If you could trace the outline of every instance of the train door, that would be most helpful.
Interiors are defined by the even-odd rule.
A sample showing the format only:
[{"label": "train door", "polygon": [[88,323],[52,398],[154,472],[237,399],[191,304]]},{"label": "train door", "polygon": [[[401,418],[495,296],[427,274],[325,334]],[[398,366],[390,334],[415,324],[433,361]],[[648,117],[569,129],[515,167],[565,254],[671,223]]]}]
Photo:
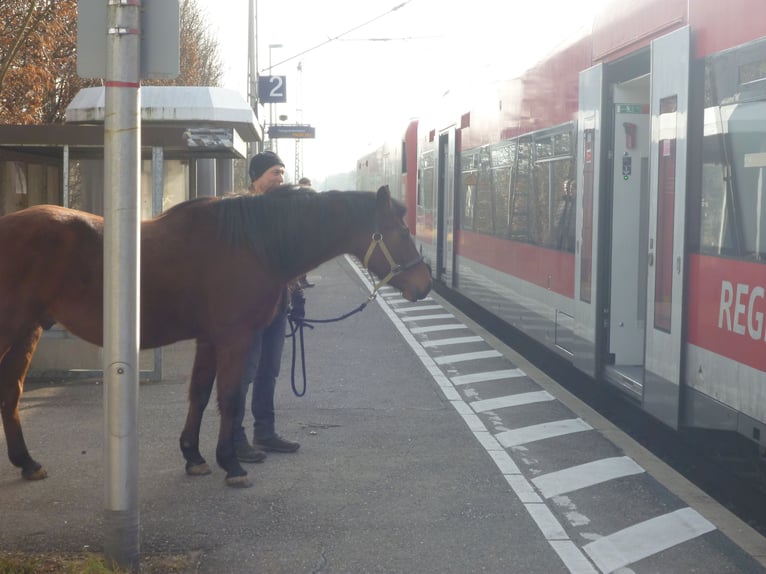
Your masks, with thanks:
[{"label": "train door", "polygon": [[456,287],[454,239],[455,241],[455,185],[456,133],[453,127],[439,134],[437,164],[437,260],[436,277],[449,287]]},{"label": "train door", "polygon": [[686,119],[688,97],[690,44],[688,27],[654,40],[644,63],[640,54],[609,69],[612,174],[609,183],[609,249],[604,261],[608,266],[608,297],[605,310],[604,355],[604,378],[641,399],[645,410],[671,426],[677,426],[680,382],[684,261],[684,230],[686,175]]},{"label": "train door", "polygon": [[575,334],[573,344],[573,363],[581,370],[593,376],[597,376],[596,345],[597,326],[601,322],[596,303],[598,262],[597,251],[599,228],[595,223],[599,220],[599,186],[601,163],[601,115],[603,95],[603,65],[599,64],[580,73],[579,86],[578,141],[576,238],[575,249],[575,309]]},{"label": "train door", "polygon": [[649,175],[651,132],[649,58],[640,59],[647,67],[628,66],[614,73],[615,76],[630,76],[638,71],[639,77],[617,78],[610,84],[612,171],[610,181],[610,227],[609,272],[609,292],[605,341],[605,378],[633,393],[639,399],[643,397],[646,312],[646,295],[648,255],[646,249],[649,225]]},{"label": "train door", "polygon": [[664,422],[675,428],[678,424],[682,355],[682,344],[684,293],[686,186],[687,130],[691,44],[689,27],[684,27],[652,42],[652,85],[651,104],[652,126],[648,251],[647,296],[647,320],[644,395],[644,408]]}]

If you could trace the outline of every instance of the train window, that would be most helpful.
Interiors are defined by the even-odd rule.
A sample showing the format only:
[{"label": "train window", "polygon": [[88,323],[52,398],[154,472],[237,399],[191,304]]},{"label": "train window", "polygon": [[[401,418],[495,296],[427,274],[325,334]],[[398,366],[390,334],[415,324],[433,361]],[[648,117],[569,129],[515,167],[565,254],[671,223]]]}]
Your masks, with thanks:
[{"label": "train window", "polygon": [[594,230],[593,220],[594,182],[594,163],[595,129],[590,127],[583,127],[583,145],[584,153],[580,160],[583,172],[583,187],[580,191],[582,198],[582,211],[581,246],[579,250],[580,264],[580,301],[591,303],[592,297],[593,254],[594,250],[593,239]]},{"label": "train window", "polygon": [[[549,129],[545,135],[538,135],[535,139],[535,160],[538,161],[568,156],[572,156],[571,135],[573,128],[573,124],[567,124],[566,131],[561,131],[551,134]],[[560,130],[563,128],[559,127],[555,130]]]},{"label": "train window", "polygon": [[426,213],[433,213],[435,208],[434,203],[434,170],[432,166],[423,170],[423,207]]},{"label": "train window", "polygon": [[561,187],[562,193],[558,200],[556,215],[554,222],[555,226],[554,230],[555,248],[559,250],[574,253],[575,247],[576,211],[576,181],[574,171],[574,162],[570,162],[570,166],[569,177],[563,181]]},{"label": "train window", "polygon": [[739,49],[720,54],[706,60],[705,71],[705,101],[699,215],[698,245],[700,252],[739,258],[752,261],[762,261],[766,255],[766,198],[763,191],[766,186],[766,80],[766,42],[757,42]]},{"label": "train window", "polygon": [[423,182],[424,174],[423,169],[419,169],[417,174],[416,193],[416,204],[418,208],[422,208],[424,204],[423,191]]},{"label": "train window", "polygon": [[464,229],[474,229],[474,223],[476,199],[478,191],[478,181],[479,173],[477,168],[478,162],[478,152],[468,152],[461,155],[462,174],[460,187],[461,191],[458,201],[462,207],[460,215],[460,226]]},{"label": "train window", "polygon": [[[542,245],[548,245],[549,241],[552,203],[551,198],[553,191],[553,180],[551,172],[552,161],[536,161],[534,165],[533,176],[534,191],[532,195],[532,204],[531,208],[532,222],[530,237],[532,243]],[[542,146],[538,143],[535,148],[539,151]],[[552,142],[548,137],[546,142]]]},{"label": "train window", "polygon": [[477,193],[475,199],[475,217],[474,222],[476,231],[483,233],[490,234],[494,234],[493,197],[491,167],[490,159],[491,155],[488,147],[483,147],[477,155],[479,163],[478,168],[478,181],[475,189]]},{"label": "train window", "polygon": [[762,100],[766,95],[766,40],[759,40],[751,43],[737,49],[727,51],[705,59],[705,86],[704,95],[706,108],[716,105],[727,105],[745,101]]},{"label": "train window", "polygon": [[530,135],[465,152],[461,156],[461,182],[458,200],[460,206],[461,228],[572,252],[574,248],[575,223],[576,219],[574,187],[574,165],[571,149],[571,132],[573,125],[569,124],[564,132],[553,133],[550,129],[544,134]]},{"label": "train window", "polygon": [[510,229],[510,203],[513,167],[515,162],[516,141],[507,141],[492,149],[492,169],[491,176],[493,193],[494,217],[494,229],[497,236],[507,237]]},{"label": "train window", "polygon": [[503,166],[492,169],[491,178],[493,191],[494,211],[493,221],[495,234],[502,237],[507,237],[510,226],[510,192],[512,177],[512,166]]},{"label": "train window", "polygon": [[515,162],[515,153],[516,149],[515,144],[515,140],[509,140],[493,147],[491,151],[491,160],[493,168],[511,165]]},{"label": "train window", "polygon": [[554,155],[553,137],[549,136],[548,137],[537,139],[535,143],[535,148],[536,158],[537,160],[553,157]]},{"label": "train window", "polygon": [[565,155],[572,156],[571,136],[571,132],[565,132],[554,136],[554,153],[558,156]]},{"label": "train window", "polygon": [[433,152],[426,152],[422,154],[421,163],[421,170],[418,185],[419,183],[418,195],[419,201],[418,205],[422,208],[425,214],[432,214],[434,207],[433,197],[434,195],[434,169]]},{"label": "train window", "polygon": [[743,64],[739,70],[739,83],[745,85],[766,80],[766,60],[761,59],[756,61]]},{"label": "train window", "polygon": [[510,219],[510,235],[512,239],[523,241],[530,241],[531,215],[532,170],[532,143],[530,137],[519,138],[517,150],[516,172],[511,195],[510,208],[511,212]]},{"label": "train window", "polygon": [[417,205],[419,211],[423,204],[423,170],[419,168],[418,173],[417,194],[415,197],[415,205]]},{"label": "train window", "polygon": [[699,247],[701,252],[718,255],[737,256],[741,251],[741,243],[732,231],[737,227],[731,223],[735,220],[734,212],[733,181],[729,174],[730,170],[726,152],[728,148],[724,134],[723,121],[720,108],[716,106],[705,109],[704,121],[703,156],[701,182]]},{"label": "train window", "polygon": [[571,135],[568,131],[539,138],[535,140],[534,193],[532,197],[533,232],[531,238],[532,242],[548,247],[568,251],[574,251],[574,226],[576,215],[573,195],[574,165],[571,155]]},{"label": "train window", "polygon": [[576,215],[573,204],[574,163],[569,156],[548,161],[536,162],[534,172],[535,196],[535,215],[536,231],[535,242],[548,247],[569,251],[573,251],[574,235],[574,219]]},{"label": "train window", "polygon": [[762,260],[766,254],[766,198],[763,191],[766,186],[766,101],[732,105],[721,111],[727,111],[728,121],[727,128],[731,152],[732,182],[734,191],[733,204],[735,215],[729,221],[739,223],[741,242],[740,256],[753,260]]},{"label": "train window", "polygon": [[575,190],[575,180],[574,161],[570,158],[563,158],[549,164],[552,182],[551,189],[551,223],[547,238],[546,245],[555,249],[574,253],[576,215],[575,206],[576,195]]},{"label": "train window", "polygon": [[658,181],[656,255],[654,322],[655,328],[669,332],[671,331],[671,319],[673,272],[673,254],[676,168],[677,114],[677,95],[660,99],[658,162]]},{"label": "train window", "polygon": [[733,247],[732,226],[726,224],[726,214],[729,210],[730,203],[725,164],[711,162],[703,165],[701,209],[700,251],[720,255],[736,255],[738,250]]}]

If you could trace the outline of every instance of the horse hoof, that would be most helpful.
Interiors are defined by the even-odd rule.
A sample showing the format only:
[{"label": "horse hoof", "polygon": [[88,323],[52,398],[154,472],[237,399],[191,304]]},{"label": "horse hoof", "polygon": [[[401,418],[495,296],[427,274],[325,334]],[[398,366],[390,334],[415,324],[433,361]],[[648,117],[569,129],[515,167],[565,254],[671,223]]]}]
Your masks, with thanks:
[{"label": "horse hoof", "polygon": [[242,476],[226,477],[225,481],[228,486],[235,488],[249,488],[253,486],[253,484],[250,480],[247,475]]},{"label": "horse hoof", "polygon": [[205,462],[200,464],[192,465],[186,467],[186,473],[191,476],[199,476],[208,475],[212,473],[210,467]]},{"label": "horse hoof", "polygon": [[46,470],[42,466],[32,470],[22,470],[22,478],[32,481],[41,480],[47,478],[48,475]]}]

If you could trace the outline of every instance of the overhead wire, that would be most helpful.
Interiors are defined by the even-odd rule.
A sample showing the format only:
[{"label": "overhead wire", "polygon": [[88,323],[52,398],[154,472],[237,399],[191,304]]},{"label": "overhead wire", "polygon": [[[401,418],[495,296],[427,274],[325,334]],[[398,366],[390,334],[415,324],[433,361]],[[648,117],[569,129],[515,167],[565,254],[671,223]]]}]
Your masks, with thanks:
[{"label": "overhead wire", "polygon": [[334,41],[338,40],[347,35],[364,27],[404,7],[414,0],[405,0],[405,1],[381,14],[350,29],[336,36],[328,38],[328,39],[314,46],[267,67],[261,70],[261,73],[268,71],[269,69],[291,61]]}]

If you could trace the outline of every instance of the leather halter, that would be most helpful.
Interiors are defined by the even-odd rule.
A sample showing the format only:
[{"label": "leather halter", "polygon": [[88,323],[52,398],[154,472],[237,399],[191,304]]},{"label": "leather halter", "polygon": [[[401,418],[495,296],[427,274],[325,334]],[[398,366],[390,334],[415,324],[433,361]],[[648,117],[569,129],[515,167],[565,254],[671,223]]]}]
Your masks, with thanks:
[{"label": "leather halter", "polygon": [[[293,348],[291,378],[291,383],[294,394],[299,397],[304,395],[306,391],[306,366],[304,350],[303,327],[313,328],[313,324],[334,322],[342,320],[364,309],[368,303],[376,298],[378,290],[385,285],[395,276],[415,266],[425,259],[422,255],[403,265],[398,265],[395,261],[383,240],[382,233],[376,231],[372,235],[371,243],[367,250],[363,260],[364,267],[369,272],[369,261],[376,247],[380,248],[390,267],[389,273],[375,285],[367,300],[355,309],[339,317],[331,319],[309,319],[302,317],[294,319],[291,315],[287,315],[290,326]],[[302,390],[298,390],[295,380],[296,348],[296,334],[298,332],[301,349],[301,357],[303,380]]]},{"label": "leather halter", "polygon": [[382,232],[373,232],[371,242],[367,250],[363,260],[364,267],[369,270],[369,261],[377,246],[380,248],[389,265],[390,269],[387,275],[375,284],[373,291],[369,297],[369,300],[374,299],[377,295],[378,290],[389,282],[395,276],[410,269],[423,261],[424,257],[420,255],[411,261],[403,265],[397,264],[383,240]]}]

